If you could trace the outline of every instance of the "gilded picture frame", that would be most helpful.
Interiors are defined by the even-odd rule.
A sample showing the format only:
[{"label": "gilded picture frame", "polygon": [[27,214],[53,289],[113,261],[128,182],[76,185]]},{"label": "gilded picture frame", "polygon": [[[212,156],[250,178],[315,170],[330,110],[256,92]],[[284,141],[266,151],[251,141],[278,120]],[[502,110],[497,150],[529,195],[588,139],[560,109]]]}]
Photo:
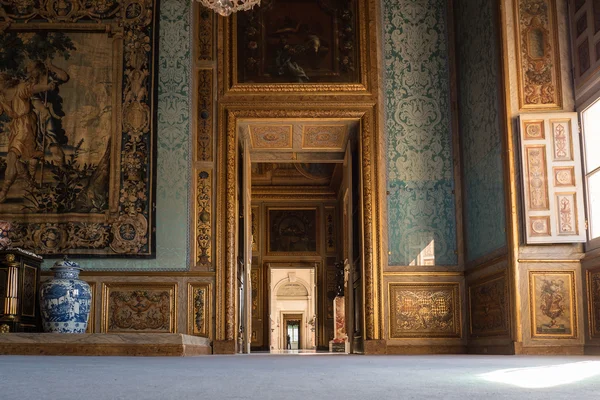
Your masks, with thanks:
[{"label": "gilded picture frame", "polygon": [[[286,3],[282,10],[283,14],[275,16],[276,21],[271,21],[268,26],[279,23],[283,24],[273,31],[261,34],[261,27],[268,25],[262,20],[263,14],[268,12],[278,0],[263,0],[261,7],[241,16],[235,15],[225,21],[223,29],[224,35],[224,55],[223,64],[224,77],[222,82],[226,93],[304,93],[308,92],[347,93],[369,93],[368,72],[371,62],[369,55],[371,44],[367,40],[367,28],[369,24],[370,3],[366,0],[350,0],[337,3],[344,5],[344,9],[334,10],[339,15],[327,24],[323,24],[317,29],[313,26],[316,22],[310,18],[306,21],[300,20],[303,9],[307,7],[336,8],[330,4],[336,2],[313,0],[296,0]],[[326,49],[342,52],[332,57],[343,64],[348,58],[348,54],[352,54],[350,62],[356,70],[356,79],[340,82],[335,79],[316,79],[307,71],[304,79],[280,81],[276,78],[256,81],[252,79],[240,79],[240,59],[245,56],[245,63],[256,60],[260,65],[261,53],[277,52],[279,59],[281,52],[288,55],[288,48],[293,55],[282,57],[295,67],[286,70],[306,69],[306,65],[298,58],[300,54],[320,56]],[[257,22],[253,25],[244,26],[244,35],[239,35],[249,39],[249,43],[240,43],[238,39],[238,27],[240,18]],[[329,24],[340,31],[340,37],[324,38],[324,32]],[[277,49],[270,52],[261,48],[266,44],[276,42]],[[348,30],[343,25],[350,17],[354,22]],[[304,75],[295,73],[294,77]],[[281,63],[275,63],[282,69]],[[277,72],[270,72],[276,77]]]}]

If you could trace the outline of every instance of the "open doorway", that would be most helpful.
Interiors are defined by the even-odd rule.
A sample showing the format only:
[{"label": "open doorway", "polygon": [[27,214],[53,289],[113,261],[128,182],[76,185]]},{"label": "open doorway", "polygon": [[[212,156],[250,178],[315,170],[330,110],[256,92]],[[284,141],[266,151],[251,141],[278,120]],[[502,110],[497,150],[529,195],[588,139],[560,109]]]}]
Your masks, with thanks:
[{"label": "open doorway", "polygon": [[[360,123],[359,119],[267,120],[237,120],[238,166],[236,175],[238,221],[237,248],[240,264],[237,272],[239,296],[237,305],[240,343],[246,351],[286,350],[288,334],[293,340],[297,331],[297,349],[327,350],[336,330],[334,320],[334,298],[344,296],[346,338],[354,351],[361,351],[364,334],[363,297],[364,288],[362,250],[362,169],[359,138]],[[281,283],[281,277],[273,278],[272,269],[300,270],[311,270],[312,277],[305,279],[304,294],[296,293],[297,299],[284,299],[275,286]],[[288,324],[283,315],[299,314],[298,323]],[[288,300],[304,302],[291,307],[280,307]],[[287,289],[297,284],[288,276]]]},{"label": "open doorway", "polygon": [[303,349],[302,344],[301,336],[302,316],[301,314],[284,314],[283,318],[284,322],[283,326],[285,331],[283,336],[281,337],[285,339],[284,347],[282,347],[286,350],[299,350]]}]

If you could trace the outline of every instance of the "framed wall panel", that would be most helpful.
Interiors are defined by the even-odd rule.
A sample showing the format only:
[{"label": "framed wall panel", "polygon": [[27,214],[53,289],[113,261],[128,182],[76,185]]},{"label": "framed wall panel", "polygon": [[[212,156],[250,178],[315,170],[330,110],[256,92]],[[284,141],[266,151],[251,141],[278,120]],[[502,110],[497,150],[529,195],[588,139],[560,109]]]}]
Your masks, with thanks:
[{"label": "framed wall panel", "polygon": [[523,189],[523,213],[526,243],[563,243],[586,242],[586,237],[584,200],[577,113],[547,113],[545,114],[523,114],[519,116],[521,156],[521,173]]},{"label": "framed wall panel", "polygon": [[576,298],[575,287],[575,271],[529,271],[529,287],[530,291],[529,300],[530,304],[531,334],[532,338],[539,339],[574,338],[578,337],[577,328]]}]

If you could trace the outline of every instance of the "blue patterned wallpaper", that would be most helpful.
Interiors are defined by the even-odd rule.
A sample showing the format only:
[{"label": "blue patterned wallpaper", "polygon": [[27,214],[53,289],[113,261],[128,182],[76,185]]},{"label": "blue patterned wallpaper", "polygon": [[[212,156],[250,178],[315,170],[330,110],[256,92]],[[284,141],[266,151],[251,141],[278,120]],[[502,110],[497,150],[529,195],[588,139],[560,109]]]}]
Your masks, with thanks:
[{"label": "blue patterned wallpaper", "polygon": [[502,130],[500,122],[500,78],[497,29],[497,0],[457,0],[455,13],[457,17],[456,29],[459,91],[459,119],[463,168],[465,239],[466,261],[472,261],[506,245],[503,172],[502,161]]},{"label": "blue patterned wallpaper", "polygon": [[448,59],[447,14],[447,0],[384,0],[384,32],[386,135],[388,139],[387,168],[389,197],[388,203],[389,265],[410,265],[432,240],[436,265],[456,265],[456,214],[455,210],[450,107],[450,83]]},{"label": "blue patterned wallpaper", "polygon": [[[191,68],[190,0],[160,0],[160,9],[158,72],[157,162],[156,215],[156,259],[112,259],[102,258],[77,260],[84,270],[184,270],[188,268],[189,220],[188,209],[190,158],[190,149],[191,133],[189,124],[190,116],[190,95],[189,91]],[[46,269],[56,261],[48,258],[43,265]],[[187,177],[187,179],[173,179],[173,177]]]}]

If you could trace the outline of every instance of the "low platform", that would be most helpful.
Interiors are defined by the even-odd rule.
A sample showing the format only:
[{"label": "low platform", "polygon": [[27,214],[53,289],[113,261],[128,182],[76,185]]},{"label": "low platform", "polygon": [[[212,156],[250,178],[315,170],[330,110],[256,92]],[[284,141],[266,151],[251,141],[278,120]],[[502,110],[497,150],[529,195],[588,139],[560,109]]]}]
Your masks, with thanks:
[{"label": "low platform", "polygon": [[47,333],[9,333],[0,335],[0,355],[46,355],[91,356],[195,356],[212,354],[209,338],[205,338],[181,334],[151,333],[99,334],[69,334]]}]

